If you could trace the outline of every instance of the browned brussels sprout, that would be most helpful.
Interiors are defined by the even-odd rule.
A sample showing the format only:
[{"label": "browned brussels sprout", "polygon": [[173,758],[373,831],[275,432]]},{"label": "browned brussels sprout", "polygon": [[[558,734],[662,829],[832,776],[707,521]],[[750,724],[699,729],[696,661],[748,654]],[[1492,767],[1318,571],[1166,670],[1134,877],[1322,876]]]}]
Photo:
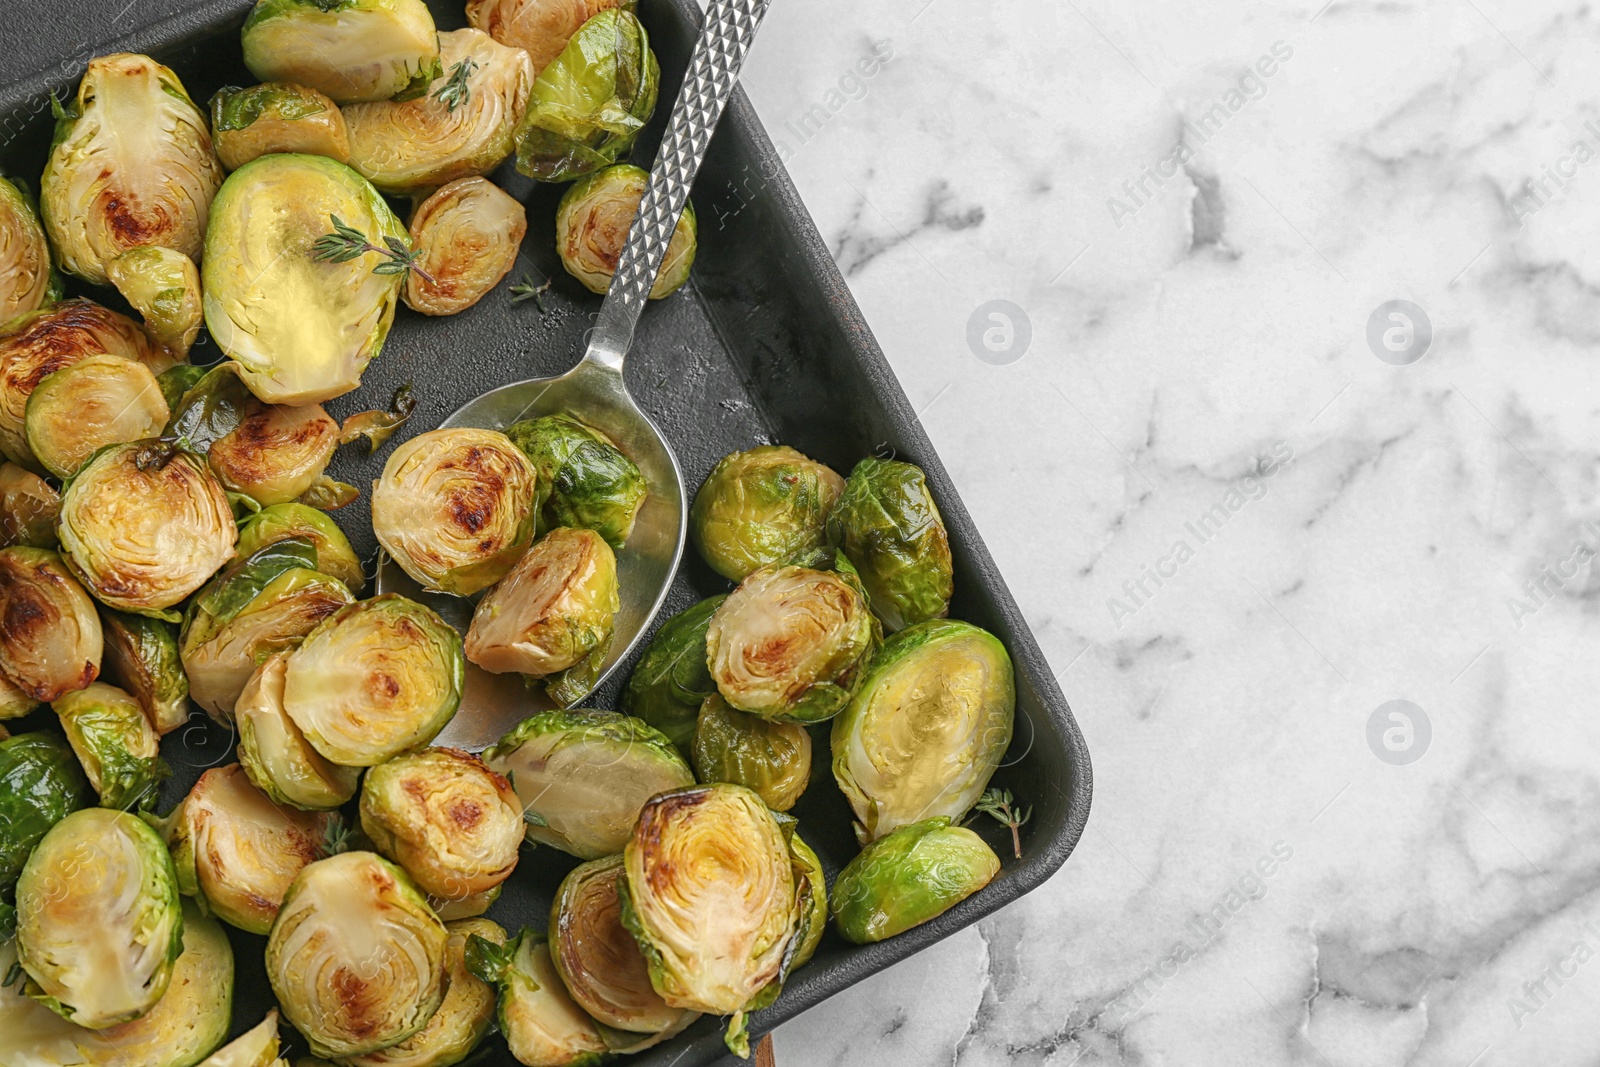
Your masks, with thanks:
[{"label": "browned brussels sprout", "polygon": [[483,177],[461,178],[437,190],[420,205],[410,221],[411,240],[423,271],[411,271],[402,295],[408,307],[427,315],[451,315],[466,310],[487,295],[514,267],[526,229],[526,214],[523,205]]},{"label": "browned brussels sprout", "polygon": [[286,82],[269,82],[246,88],[229,86],[219,90],[211,99],[212,130],[218,157],[230,172],[263,155],[277,153],[298,153],[326,156],[344,164],[349,162],[348,128],[337,104],[317,90]]},{"label": "browned brussels sprout", "polygon": [[54,551],[26,547],[0,549],[0,618],[6,623],[0,634],[0,674],[33,701],[50,702],[92,683],[99,675],[103,649],[103,631],[93,602]]},{"label": "browned brussels sprout", "polygon": [[536,72],[540,71],[560,54],[571,38],[585,22],[603,10],[619,7],[633,9],[633,0],[467,0],[467,16],[472,26],[487,32],[503,44],[524,49],[530,56]]},{"label": "browned brussels sprout", "polygon": [[96,452],[104,446],[153,438],[162,433],[170,413],[155,377],[146,365],[115,355],[93,355],[45,376],[29,396],[25,410],[24,433],[28,447],[40,465],[58,478],[70,478]]},{"label": "browned brussels sprout", "polygon": [[0,548],[15,546],[50,548],[56,544],[55,524],[60,510],[60,496],[51,485],[34,473],[9,462],[0,462]]}]

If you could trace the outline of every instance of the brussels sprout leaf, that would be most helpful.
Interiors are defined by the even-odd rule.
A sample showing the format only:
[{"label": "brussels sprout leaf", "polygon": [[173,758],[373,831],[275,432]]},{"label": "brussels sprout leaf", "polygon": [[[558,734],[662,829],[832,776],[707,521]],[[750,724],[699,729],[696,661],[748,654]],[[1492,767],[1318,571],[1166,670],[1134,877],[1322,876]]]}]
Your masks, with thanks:
[{"label": "brussels sprout leaf", "polygon": [[340,444],[347,444],[364,437],[369,445],[368,454],[373,454],[410,418],[416,407],[417,402],[413,394],[411,382],[406,382],[395,391],[389,411],[371,410],[352,415],[344,422],[340,436]]},{"label": "brussels sprout leaf", "polygon": [[514,939],[503,947],[477,934],[471,934],[468,939],[464,952],[464,962],[469,972],[482,981],[493,986],[499,986],[514,957],[518,938]]}]

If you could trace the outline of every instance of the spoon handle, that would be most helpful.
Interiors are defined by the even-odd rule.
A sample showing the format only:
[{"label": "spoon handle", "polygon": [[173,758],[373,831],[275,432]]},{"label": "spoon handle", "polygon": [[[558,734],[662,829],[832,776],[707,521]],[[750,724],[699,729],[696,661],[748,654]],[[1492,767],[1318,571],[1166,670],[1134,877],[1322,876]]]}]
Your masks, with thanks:
[{"label": "spoon handle", "polygon": [[630,230],[584,359],[620,372],[635,329],[716,126],[736,84],[747,53],[771,0],[710,0],[701,38],[697,42],[638,213]]}]

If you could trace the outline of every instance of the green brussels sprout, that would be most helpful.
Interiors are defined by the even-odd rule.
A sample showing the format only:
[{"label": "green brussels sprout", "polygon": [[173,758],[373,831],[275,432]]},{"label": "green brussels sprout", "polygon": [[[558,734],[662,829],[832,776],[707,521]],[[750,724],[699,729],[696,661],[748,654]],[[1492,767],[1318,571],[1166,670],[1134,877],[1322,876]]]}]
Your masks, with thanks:
[{"label": "green brussels sprout", "polygon": [[392,452],[372,492],[372,521],[377,540],[403,570],[425,588],[468,596],[503,579],[532,542],[537,481],[534,468],[504,433],[490,430],[457,428],[432,430],[403,443]]},{"label": "green brussels sprout", "polygon": [[603,433],[569,414],[560,413],[515,423],[505,432],[532,462],[545,495],[539,511],[539,534],[560,527],[595,530],[616,550],[623,549],[647,494],[647,484],[638,467]]},{"label": "green brussels sprout", "polygon": [[[630,229],[648,185],[649,173],[629,164],[616,164],[583,177],[569,188],[560,200],[556,221],[556,247],[565,269],[591,291],[603,295],[608,291]],[[682,287],[688,279],[697,249],[697,221],[692,202],[686,202],[648,297],[660,300]]]},{"label": "green brussels sprout", "polygon": [[234,719],[238,729],[237,757],[253,784],[275,802],[312,810],[334,809],[348,802],[356,793],[361,773],[358,768],[338,766],[323,758],[311,745],[283,709],[283,693],[288,654],[281,653],[268,658],[249,679],[234,706]]},{"label": "green brussels sprout", "polygon": [[503,886],[498,885],[484,892],[453,899],[429,897],[429,903],[442,920],[449,922],[480,917],[491,908],[500,895]]},{"label": "green brussels sprout", "polygon": [[212,368],[182,362],[156,375],[157,383],[171,412],[177,412],[184,395],[198,384],[209,373]]},{"label": "green brussels sprout", "polygon": [[514,267],[526,229],[526,213],[521,203],[481,176],[457,179],[435,191],[416,210],[408,227],[421,271],[411,271],[402,295],[407,306],[420,313],[434,316],[451,315],[468,309],[488,294]]},{"label": "green brussels sprout", "polygon": [[49,702],[92,683],[99,674],[103,648],[103,632],[92,601],[53,551],[24,547],[0,549],[0,617],[6,624],[0,635],[0,674],[35,702]]},{"label": "green brussels sprout", "polygon": [[354,594],[360,594],[366,581],[360,560],[337,523],[321,511],[303,504],[290,503],[266,506],[240,523],[235,561],[249,557],[266,545],[290,538],[300,538],[310,541],[316,549],[316,569],[340,581]]},{"label": "green brussels sprout", "polygon": [[[342,224],[360,232],[368,244],[384,248],[390,238],[403,243],[407,232],[376,190],[349,167],[324,156],[273,153],[249,162],[229,175],[213,203],[202,270],[206,326],[224,353],[241,364],[241,375],[252,392],[266,403],[310,405],[356,389],[366,365],[379,353],[391,325],[402,278],[399,273],[375,271],[391,262],[363,254],[347,259],[319,259],[316,242]],[[355,0],[363,6],[381,0]],[[290,6],[299,0],[278,0]]]},{"label": "green brussels sprout", "polygon": [[0,462],[0,548],[16,546],[50,548],[56,545],[55,523],[60,510],[60,496],[52,486],[34,473],[9,462]]},{"label": "green brussels sprout", "polygon": [[845,938],[859,945],[880,941],[931,920],[987,885],[1000,870],[1000,861],[991,848],[972,830],[952,825],[949,817],[940,816],[904,825],[867,845],[842,871],[835,882],[831,905],[837,928]]},{"label": "green brussels sprout", "polygon": [[551,908],[549,925],[552,962],[571,996],[592,1018],[609,1027],[636,1033],[655,1033],[670,1029],[681,1030],[696,1013],[668,1006],[652,986],[648,964],[637,942],[622,922],[618,889],[623,877],[623,856],[616,855],[578,865],[563,879]]},{"label": "green brussels sprout", "polygon": [[219,160],[228,171],[236,170],[260,156],[277,153],[321,155],[348,164],[350,147],[347,126],[338,105],[324,93],[301,85],[279,81],[242,88],[228,85],[215,93],[210,102],[213,138]]},{"label": "green brussels sprout", "polygon": [[523,838],[522,806],[510,783],[475,755],[453,748],[433,748],[398,757],[371,769],[364,778],[359,809],[361,828],[379,852],[399,863],[432,901],[451,902],[486,893],[501,885],[514,870]]},{"label": "green brussels sprout", "polygon": [[104,643],[102,678],[128,692],[139,704],[155,732],[164,736],[188,721],[189,684],[180,660],[177,631],[167,622],[145,616],[131,615],[103,608],[100,613]]},{"label": "green brussels sprout", "polygon": [[865,592],[846,564],[834,572],[795,566],[765,567],[746,577],[714,614],[707,628],[707,656],[710,673],[721,695],[731,707],[772,720],[805,723],[823,721],[838,713],[854,695],[881,633],[876,619],[872,616]]},{"label": "green brussels sprout", "polygon": [[48,242],[34,203],[28,192],[13,181],[0,177],[0,323],[8,322],[16,316],[35,311],[61,296],[61,280],[53,269]]},{"label": "green brussels sprout", "polygon": [[543,66],[531,90],[528,106],[517,127],[517,169],[525,175],[546,182],[568,181],[611,164],[626,154],[655,109],[659,85],[659,64],[649,46],[648,33],[631,12],[614,8],[601,11],[582,25],[554,60]]},{"label": "green brussels sprout", "polygon": [[808,909],[800,924],[796,948],[789,966],[791,972],[809,962],[824,936],[829,916],[829,900],[824,869],[818,856],[801,838],[798,832],[792,832],[788,840],[797,875],[805,880],[809,887]]},{"label": "green brussels sprout", "polygon": [[300,499],[317,484],[339,444],[340,426],[319,403],[295,406],[254,403],[236,427],[211,444],[206,456],[211,469],[228,489],[249,496],[264,506],[287,504]]},{"label": "green brussels sprout", "polygon": [[639,718],[664,734],[685,754],[691,753],[701,703],[717,691],[706,663],[705,636],[711,617],[727,597],[722,594],[702,601],[665,621],[647,646],[634,669],[622,697],[622,711]]},{"label": "green brussels sprout", "polygon": [[222,180],[222,169],[215,156],[205,118],[173,71],[144,55],[120,53],[90,60],[71,108],[58,107],[53,145],[41,180],[40,204],[44,225],[61,269],[95,284],[108,284],[107,263],[133,248],[152,245],[167,248],[193,259],[200,256],[208,209]]},{"label": "green brussels sprout", "polygon": [[395,1045],[422,1031],[445,997],[448,932],[402,869],[371,852],[354,851],[322,859],[303,868],[290,885],[268,936],[265,959],[269,979],[283,1013],[308,1040],[314,1055],[341,1058],[374,1052]]},{"label": "green brussels sprout", "polygon": [[94,797],[69,745],[53,733],[27,732],[0,741],[0,896],[9,896],[31,850],[54,824],[72,812],[93,803]]},{"label": "green brussels sprout", "polygon": [[286,1062],[278,1058],[280,1048],[278,1011],[273,1008],[261,1022],[199,1063],[199,1067],[287,1067]]},{"label": "green brussels sprout", "polygon": [[[0,720],[16,719],[26,715],[39,705],[38,701],[4,676],[0,674]],[[4,915],[0,913],[0,933],[5,929]]]},{"label": "green brussels sprout", "polygon": [[693,773],[668,739],[639,720],[605,711],[547,711],[524,720],[484,754],[485,762],[512,782],[523,807],[528,840],[548,844],[585,860],[618,854],[626,843],[642,806],[654,794],[693,784]]},{"label": "green brussels sprout", "polygon": [[315,89],[340,104],[393,99],[403,100],[421,96],[441,73],[438,37],[431,14],[422,0],[258,0],[245,22],[241,34],[245,66],[261,81],[283,81]]},{"label": "green brussels sprout", "polygon": [[537,1067],[598,1067],[609,1048],[598,1025],[569,995],[556,970],[545,936],[529,927],[502,947],[479,935],[469,938],[466,954],[468,969],[483,981],[499,989],[498,1022],[512,1056],[521,1064]]},{"label": "green brussels sprout", "polygon": [[844,487],[844,480],[834,471],[787,446],[773,445],[730,454],[718,462],[698,491],[691,507],[690,532],[698,551],[713,570],[737,583],[760,567],[805,560],[826,547],[826,520]]},{"label": "green brussels sprout", "polygon": [[867,458],[857,463],[828,519],[828,535],[857,567],[875,610],[890,631],[946,615],[953,590],[953,563],[946,529],[920,468],[901,461]]},{"label": "green brussels sprout", "polygon": [[430,190],[459,178],[490,173],[515,151],[514,129],[526,108],[535,73],[526,51],[502,45],[480,30],[468,28],[439,34],[442,69],[449,72],[449,81],[431,93],[402,102],[387,101],[350,105],[343,110],[349,131],[351,165],[383,193],[400,196]]},{"label": "green brussels sprout", "polygon": [[167,611],[197,589],[233,555],[237,532],[228,495],[199,456],[162,443],[146,441],[109,446],[98,453],[66,484],[58,527],[64,560],[87,589],[106,606],[125,611],[177,620],[176,614]]},{"label": "green brussels sprout", "polygon": [[116,355],[105,354],[90,356],[45,376],[27,399],[23,432],[31,454],[50,474],[69,479],[98,450],[108,445],[138,441],[160,435],[170,414],[154,375],[145,365]]},{"label": "green brussels sprout", "polygon": [[699,714],[692,750],[694,771],[701,782],[726,782],[745,786],[758,794],[771,810],[787,812],[806,789],[810,777],[812,744],[807,728],[793,723],[769,721],[729,707],[719,694],[705,699]]},{"label": "green brussels sprout", "polygon": [[106,263],[105,270],[110,281],[141,316],[148,334],[180,358],[186,358],[196,338],[203,319],[199,273],[193,260],[183,253],[165,247],[143,246],[122,253]]},{"label": "green brussels sprout", "polygon": [[18,962],[30,980],[28,993],[70,1022],[97,1030],[129,1021],[152,1009],[167,990],[175,962],[183,948],[183,922],[173,864],[158,833],[133,814],[93,807],[67,815],[44,835],[24,866],[16,887],[17,911],[16,947]]},{"label": "green brussels sprout", "polygon": [[96,681],[85,688],[61,696],[52,704],[70,743],[99,798],[101,807],[128,810],[152,803],[160,783],[172,774],[159,752],[159,740],[138,702],[121,689]]},{"label": "green brussels sprout", "polygon": [[831,740],[833,773],[856,814],[858,836],[864,843],[930,816],[963,817],[981,796],[1011,741],[1015,698],[1012,664],[1002,642],[982,629],[956,620],[929,620],[896,633],[883,643],[854,699],[833,724]]},{"label": "green brussels sprout", "polygon": [[603,10],[619,7],[634,10],[634,0],[467,0],[466,13],[471,25],[490,34],[502,44],[524,49],[530,56],[537,73],[559,56],[573,35],[591,18]]},{"label": "green brussels sprout", "polygon": [[368,767],[427,745],[456,713],[465,679],[460,636],[432,610],[398,595],[388,594],[344,607],[320,624],[288,658],[282,699],[283,708],[313,747],[326,759],[345,766]]},{"label": "green brussels sprout", "polygon": [[468,659],[491,673],[518,673],[545,680],[548,694],[561,706],[572,706],[593,687],[610,646],[619,599],[614,553],[602,538],[593,531],[560,528],[549,532],[527,551],[505,579],[479,601],[464,644]]}]

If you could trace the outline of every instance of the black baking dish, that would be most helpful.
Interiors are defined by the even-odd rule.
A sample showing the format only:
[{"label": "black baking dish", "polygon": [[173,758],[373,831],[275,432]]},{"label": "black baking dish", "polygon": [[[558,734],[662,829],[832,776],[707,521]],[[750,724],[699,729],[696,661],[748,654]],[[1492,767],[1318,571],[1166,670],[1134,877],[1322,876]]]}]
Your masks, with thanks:
[{"label": "black baking dish", "polygon": [[[1024,859],[1013,862],[1005,829],[987,819],[975,824],[1007,861],[991,886],[934,921],[877,945],[852,947],[831,931],[812,963],[795,975],[777,1003],[750,1021],[756,1035],[1002,907],[1046,881],[1074,849],[1089,814],[1092,771],[1083,739],[1056,681],[742,90],[729,105],[694,191],[702,239],[691,283],[682,293],[646,309],[628,364],[630,389],[672,442],[691,492],[721,455],[762,442],[785,442],[845,473],[864,455],[893,453],[923,466],[949,529],[957,571],[952,615],[994,631],[1010,649],[1018,675],[1016,739],[994,784],[1008,787],[1036,809],[1022,836]],[[528,204],[529,230],[518,271],[555,280],[542,313],[532,301],[512,305],[506,284],[477,306],[454,318],[429,319],[401,309],[382,355],[367,369],[361,389],[326,406],[337,416],[387,403],[398,385],[412,381],[420,405],[401,437],[431,428],[478,392],[522,378],[560,373],[573,363],[599,301],[563,272],[552,247],[558,188],[533,184],[506,167],[493,178]],[[37,72],[0,88],[0,169],[36,187],[50,139],[49,92],[69,95],[89,56],[116,51],[146,52],[173,67],[201,104],[223,84],[251,84],[239,58],[238,31],[251,0],[212,0],[119,37],[83,44],[84,26],[132,25],[124,0],[75,0],[49,28],[31,24],[25,64]],[[689,57],[701,17],[693,0],[641,0],[640,12],[662,66],[662,107],[633,156],[648,165]],[[818,730],[813,784],[795,812],[832,878],[857,850],[845,801],[831,780],[824,728]],[[490,916],[509,928],[545,925],[552,891],[576,861],[549,848],[528,852]],[[162,797],[162,810],[179,800],[203,770],[229,760],[232,736],[195,709],[190,725],[167,736],[162,750],[176,770]],[[229,928],[238,961],[233,1034],[257,1023],[273,1003],[261,962],[263,939]],[[704,1065],[724,1057],[720,1021],[703,1019],[681,1036],[632,1059],[640,1065]],[[690,551],[663,615],[728,587]],[[351,447],[340,452],[330,473],[364,489],[379,472],[386,451],[371,459]],[[365,498],[336,514],[359,551],[370,556],[375,549]],[[429,2],[441,30],[465,25],[461,2]],[[627,666],[585,703],[613,708]],[[15,725],[20,729],[49,725],[47,710]],[[501,1042],[486,1062],[513,1065]],[[118,307],[114,292],[75,289]],[[197,362],[218,358],[214,344],[196,348]],[[23,31],[0,29],[0,42]]]}]

